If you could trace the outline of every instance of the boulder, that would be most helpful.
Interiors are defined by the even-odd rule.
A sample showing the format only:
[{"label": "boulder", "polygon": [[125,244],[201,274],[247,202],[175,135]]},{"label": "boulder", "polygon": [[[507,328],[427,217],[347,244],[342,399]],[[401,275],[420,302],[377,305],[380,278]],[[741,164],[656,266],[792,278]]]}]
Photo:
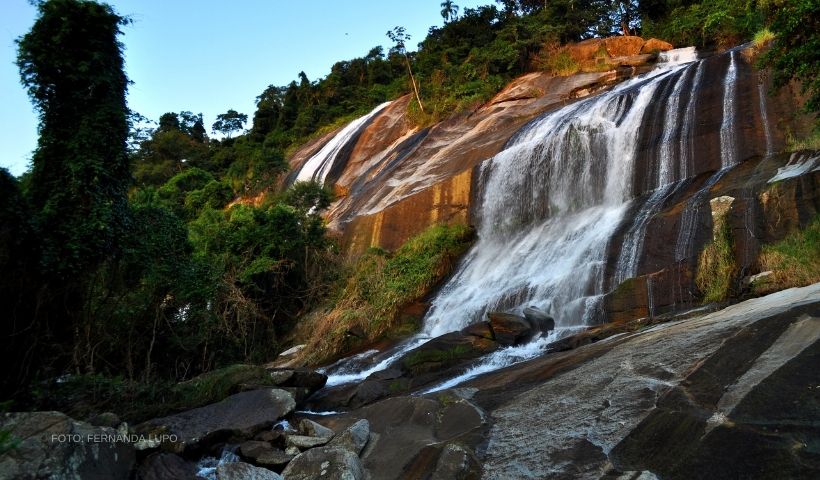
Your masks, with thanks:
[{"label": "boulder", "polygon": [[286,441],[286,435],[283,431],[279,430],[265,430],[252,437],[257,440],[269,443],[274,446],[284,448]]},{"label": "boulder", "polygon": [[640,53],[652,53],[670,50],[674,48],[672,44],[655,38],[651,38],[645,42],[641,49]]},{"label": "boulder", "polygon": [[630,56],[640,54],[645,41],[641,37],[635,36],[617,36],[604,39],[604,42],[607,53],[612,57]]},{"label": "boulder", "polygon": [[452,332],[447,334],[434,338],[409,352],[400,360],[402,369],[412,376],[417,376],[424,373],[441,370],[462,363],[467,360],[474,359],[498,349],[499,344],[489,339],[463,334],[459,332]]},{"label": "boulder", "polygon": [[489,322],[484,321],[480,321],[463,328],[460,332],[465,335],[469,335],[490,340],[494,340],[493,330]]},{"label": "boulder", "polygon": [[95,415],[88,419],[88,423],[94,426],[114,428],[115,429],[120,426],[122,422],[118,415],[114,413],[110,412],[106,412]]},{"label": "boulder", "polygon": [[0,416],[0,430],[10,432],[11,437],[18,445],[0,456],[0,477],[17,479],[62,478],[86,478],[129,479],[135,462],[135,450],[126,440],[118,440],[118,431],[107,427],[96,427],[84,422],[78,422],[60,412],[27,412],[23,413],[6,413]]},{"label": "boulder", "polygon": [[324,447],[314,448],[300,454],[290,462],[283,472],[283,476],[288,480],[314,480],[320,478],[324,480],[361,480],[366,478],[364,469],[358,455],[343,447]]},{"label": "boulder", "polygon": [[311,420],[307,419],[301,419],[298,430],[302,435],[330,439],[335,435],[334,431]]},{"label": "boulder", "polygon": [[357,421],[340,434],[331,440],[328,446],[341,447],[349,450],[358,455],[360,455],[362,451],[365,447],[370,437],[370,426],[368,420],[362,419]]},{"label": "boulder", "polygon": [[500,344],[505,346],[516,345],[525,342],[533,337],[534,333],[533,329],[528,321],[524,318],[512,314],[497,312],[490,312],[487,315],[493,335],[493,339]]},{"label": "boulder", "polygon": [[279,387],[292,387],[307,388],[311,393],[322,388],[325,384],[327,380],[327,376],[311,369],[303,368],[269,368],[268,370],[275,385]]},{"label": "boulder", "polygon": [[287,442],[288,447],[296,447],[300,449],[308,449],[323,445],[329,442],[329,438],[305,436],[303,435],[288,435]]},{"label": "boulder", "polygon": [[451,443],[443,448],[436,464],[435,470],[430,478],[432,480],[457,480],[478,479],[481,475],[481,469],[480,464],[471,450],[457,444]]},{"label": "boulder", "polygon": [[262,468],[257,467],[241,462],[236,462],[232,463],[226,463],[218,466],[216,470],[216,476],[217,480],[283,480],[283,477],[272,471]]},{"label": "boulder", "polygon": [[168,479],[191,480],[196,480],[198,471],[196,465],[175,454],[157,452],[147,457],[138,468],[136,477],[140,480],[164,480]]},{"label": "boulder", "polygon": [[524,317],[535,331],[543,333],[547,333],[555,328],[555,321],[551,316],[542,310],[532,306],[524,308],[523,313]]},{"label": "boulder", "polygon": [[249,460],[256,465],[273,468],[282,467],[292,460],[293,456],[286,453],[280,449],[275,448],[266,442],[260,441],[246,441],[239,445],[239,453],[245,459]]},{"label": "boulder", "polygon": [[144,432],[156,434],[163,433],[175,436],[175,439],[168,440],[165,446],[176,453],[201,446],[224,437],[232,437],[242,439],[250,438],[262,430],[270,428],[276,421],[293,411],[296,403],[290,393],[277,389],[263,389],[235,394],[220,402],[166,417],[150,420],[136,427],[138,433]]}]

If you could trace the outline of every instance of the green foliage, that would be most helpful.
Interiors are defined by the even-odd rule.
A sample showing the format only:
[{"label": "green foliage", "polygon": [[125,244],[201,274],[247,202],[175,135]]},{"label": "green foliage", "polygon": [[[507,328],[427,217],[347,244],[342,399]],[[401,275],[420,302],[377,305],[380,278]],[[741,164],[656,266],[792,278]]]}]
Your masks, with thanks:
[{"label": "green foliage", "polygon": [[764,28],[755,33],[752,40],[754,47],[758,49],[762,48],[766,46],[772,42],[776,38],[775,34],[768,29],[769,28],[764,27]]},{"label": "green foliage", "polygon": [[815,114],[820,111],[820,2],[816,0],[770,0],[769,28],[777,39],[762,60],[764,64],[774,68],[774,83],[777,88],[793,79],[801,82],[803,93],[807,95],[806,110]]},{"label": "green foliage", "polygon": [[716,46],[725,48],[737,45],[750,38],[763,27],[764,15],[757,2],[744,0],[705,0],[698,2],[678,2],[674,8],[669,9],[665,16],[645,25],[645,35],[662,38],[676,45]]},{"label": "green foliage", "polygon": [[724,214],[714,219],[713,234],[714,240],[706,245],[700,256],[696,277],[696,284],[702,295],[704,303],[717,302],[723,301],[733,294],[737,278],[738,268],[734,258],[734,241],[730,225]]},{"label": "green foliage", "polygon": [[52,0],[38,4],[38,17],[30,32],[19,39],[17,60],[22,82],[39,113],[40,137],[32,161],[31,183],[28,194],[41,238],[43,271],[66,279],[92,271],[108,255],[116,249],[128,222],[126,192],[130,179],[130,169],[125,149],[128,127],[125,95],[128,81],[123,71],[122,45],[117,41],[121,26],[128,22],[108,6],[86,1],[70,0]]}]

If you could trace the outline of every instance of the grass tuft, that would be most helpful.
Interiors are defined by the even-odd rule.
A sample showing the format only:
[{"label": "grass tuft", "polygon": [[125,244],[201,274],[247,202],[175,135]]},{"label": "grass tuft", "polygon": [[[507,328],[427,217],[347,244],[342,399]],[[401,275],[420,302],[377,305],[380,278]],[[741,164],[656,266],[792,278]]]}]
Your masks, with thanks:
[{"label": "grass tuft", "polygon": [[791,234],[779,242],[763,246],[758,259],[762,270],[774,272],[762,282],[753,284],[753,292],[760,294],[769,293],[788,288],[806,286],[820,281],[820,215],[804,229]]},{"label": "grass tuft", "polygon": [[713,241],[707,244],[700,256],[696,278],[696,284],[702,295],[704,303],[718,302],[726,299],[733,293],[738,269],[733,253],[734,240],[730,226],[725,214],[714,217]]}]

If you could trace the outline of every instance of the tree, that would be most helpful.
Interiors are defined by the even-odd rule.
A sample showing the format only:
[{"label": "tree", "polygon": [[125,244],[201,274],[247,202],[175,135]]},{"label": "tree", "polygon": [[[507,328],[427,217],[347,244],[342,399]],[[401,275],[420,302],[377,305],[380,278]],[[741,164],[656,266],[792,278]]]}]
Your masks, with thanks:
[{"label": "tree", "polygon": [[40,134],[38,145],[32,159],[32,173],[29,197],[42,236],[43,266],[46,271],[70,277],[93,268],[116,247],[128,218],[126,192],[131,179],[126,143],[129,131],[126,101],[127,78],[123,70],[122,46],[117,39],[120,28],[129,22],[115,13],[110,6],[80,0],[52,0],[38,5],[39,15],[31,31],[19,39],[17,60],[22,82],[39,114]]},{"label": "tree", "polygon": [[412,86],[421,112],[424,113],[424,108],[419,93],[418,87],[414,77],[408,56],[406,50],[406,42],[410,40],[411,36],[406,33],[406,28],[397,25],[393,30],[387,32],[387,36],[395,44],[392,50],[399,54],[403,55],[405,60]]},{"label": "tree", "polygon": [[212,126],[212,131],[221,133],[225,135],[229,138],[233,132],[242,130],[248,118],[246,114],[242,114],[232,109],[230,109],[225,113],[217,115],[217,121]]},{"label": "tree", "polygon": [[126,95],[128,80],[123,69],[122,45],[117,39],[128,20],[116,14],[110,6],[82,0],[50,0],[37,4],[38,16],[31,30],[17,41],[18,50],[17,61],[22,81],[39,115],[39,141],[33,156],[30,182],[26,191],[39,241],[42,303],[38,311],[39,320],[50,326],[50,334],[59,342],[65,342],[73,336],[74,365],[86,367],[93,356],[93,332],[87,328],[85,305],[87,288],[96,271],[120,249],[131,219],[126,196],[131,177],[126,146],[129,129]]},{"label": "tree", "polygon": [[445,23],[456,19],[458,13],[459,7],[451,0],[446,0],[439,5],[442,7],[441,14],[445,22]]}]

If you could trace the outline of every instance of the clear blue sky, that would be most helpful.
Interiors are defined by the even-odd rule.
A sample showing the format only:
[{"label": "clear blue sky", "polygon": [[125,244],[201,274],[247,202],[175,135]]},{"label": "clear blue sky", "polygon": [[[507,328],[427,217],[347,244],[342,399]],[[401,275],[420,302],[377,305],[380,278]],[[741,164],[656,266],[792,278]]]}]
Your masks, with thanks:
[{"label": "clear blue sky", "polygon": [[[127,74],[134,83],[129,90],[129,107],[155,121],[162,113],[186,110],[204,114],[208,128],[217,115],[231,108],[252,116],[255,98],[268,85],[286,85],[302,70],[313,80],[324,77],[336,61],[363,56],[375,45],[390,46],[384,32],[397,25],[403,25],[413,37],[408,47],[422,40],[430,26],[442,24],[440,0],[315,0],[311,2],[275,0],[109,0],[118,13],[132,18],[134,23],[123,28]],[[33,23],[36,11],[26,0],[0,0],[0,165],[17,175],[25,171],[36,142],[37,118],[19,81],[14,40],[28,31]],[[456,0],[461,9],[494,3],[490,0]]]}]

